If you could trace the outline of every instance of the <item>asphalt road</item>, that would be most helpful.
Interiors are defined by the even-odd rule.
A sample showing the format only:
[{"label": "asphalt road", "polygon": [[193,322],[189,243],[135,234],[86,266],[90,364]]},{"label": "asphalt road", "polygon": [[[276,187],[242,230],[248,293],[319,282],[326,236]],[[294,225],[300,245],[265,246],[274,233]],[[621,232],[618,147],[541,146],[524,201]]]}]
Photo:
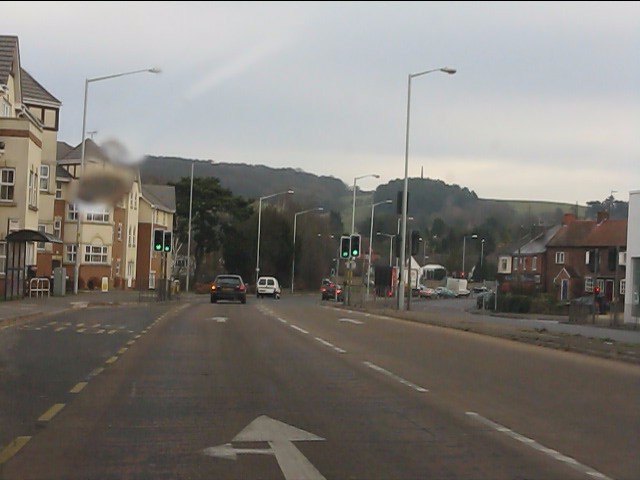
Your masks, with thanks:
[{"label": "asphalt road", "polygon": [[[227,303],[210,304],[204,296],[190,304],[137,307],[96,308],[42,321],[0,331],[3,355],[0,382],[14,382],[1,393],[0,479],[323,479],[637,479],[640,468],[640,410],[632,400],[640,396],[640,369],[636,366],[333,307],[325,302],[286,296],[280,300],[250,298],[246,305]],[[78,332],[81,323],[103,326],[112,321],[103,333]],[[53,321],[72,323],[60,331]],[[22,420],[10,423],[15,411]],[[10,424],[10,435],[2,432]],[[52,416],[42,421],[43,412]]]}]

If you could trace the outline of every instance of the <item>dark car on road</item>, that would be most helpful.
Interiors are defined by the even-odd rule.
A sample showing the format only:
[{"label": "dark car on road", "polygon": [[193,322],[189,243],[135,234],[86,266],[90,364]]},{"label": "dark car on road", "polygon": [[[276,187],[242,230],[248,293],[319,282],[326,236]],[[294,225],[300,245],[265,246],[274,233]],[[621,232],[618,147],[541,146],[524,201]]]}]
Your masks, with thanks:
[{"label": "dark car on road", "polygon": [[211,286],[210,297],[211,303],[215,303],[220,300],[238,301],[245,305],[246,301],[246,286],[241,276],[233,274],[222,274],[217,276]]},{"label": "dark car on road", "polygon": [[343,301],[343,290],[342,286],[336,283],[329,279],[323,279],[321,289],[322,300],[330,300],[334,299],[338,301]]}]

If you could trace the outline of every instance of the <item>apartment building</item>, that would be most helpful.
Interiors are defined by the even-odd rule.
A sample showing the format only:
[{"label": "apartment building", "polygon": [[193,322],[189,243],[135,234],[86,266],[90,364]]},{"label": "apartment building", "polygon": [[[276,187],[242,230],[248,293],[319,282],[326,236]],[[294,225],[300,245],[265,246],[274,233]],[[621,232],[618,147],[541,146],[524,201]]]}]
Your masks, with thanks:
[{"label": "apartment building", "polygon": [[160,272],[168,278],[171,274],[171,254],[154,254],[151,243],[154,227],[172,231],[175,208],[175,193],[170,186],[142,186],[138,169],[124,166],[110,157],[118,148],[106,149],[89,139],[75,147],[57,140],[61,103],[21,67],[18,37],[0,35],[0,297],[5,290],[7,266],[14,263],[12,255],[7,263],[8,235],[17,231],[41,232],[44,242],[24,241],[20,256],[20,269],[24,269],[24,278],[34,277],[51,279],[55,268],[61,268],[66,277],[66,290],[100,288],[106,277],[110,288],[155,288],[154,278]]}]

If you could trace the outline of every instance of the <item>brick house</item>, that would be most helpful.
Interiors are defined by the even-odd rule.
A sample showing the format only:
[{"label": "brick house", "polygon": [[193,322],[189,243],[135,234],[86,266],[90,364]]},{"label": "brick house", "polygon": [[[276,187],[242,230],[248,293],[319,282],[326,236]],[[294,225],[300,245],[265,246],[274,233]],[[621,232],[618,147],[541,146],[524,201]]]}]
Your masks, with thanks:
[{"label": "brick house", "polygon": [[625,267],[622,261],[626,250],[627,220],[610,220],[606,212],[600,212],[596,220],[577,220],[573,214],[565,214],[561,227],[547,245],[546,258],[547,263],[546,276],[547,292],[556,292],[557,300],[564,301],[592,293],[597,286],[610,302],[619,301],[624,289]]}]

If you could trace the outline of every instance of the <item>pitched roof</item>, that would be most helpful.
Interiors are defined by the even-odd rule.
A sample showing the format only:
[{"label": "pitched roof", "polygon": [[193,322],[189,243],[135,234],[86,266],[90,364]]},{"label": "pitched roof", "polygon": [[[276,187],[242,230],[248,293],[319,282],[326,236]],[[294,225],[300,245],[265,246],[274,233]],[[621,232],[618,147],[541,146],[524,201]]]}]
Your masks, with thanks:
[{"label": "pitched roof", "polygon": [[174,214],[176,210],[175,187],[166,185],[157,185],[141,184],[141,191],[142,197],[156,207]]},{"label": "pitched roof", "polygon": [[546,251],[547,245],[556,234],[561,227],[561,225],[556,225],[547,229],[537,236],[513,252],[513,254],[522,256],[542,254]]},{"label": "pitched roof", "polygon": [[614,220],[606,219],[598,224],[595,220],[576,220],[566,225],[562,225],[558,232],[549,242],[547,246],[560,247],[595,247],[622,246],[626,245],[627,224],[627,220]]},{"label": "pitched roof", "polygon": [[23,101],[27,103],[57,107],[61,107],[61,102],[50,93],[23,68],[21,70],[21,82]]},{"label": "pitched roof", "polygon": [[625,246],[627,241],[627,230],[628,220],[614,220],[608,219],[596,225],[585,240],[584,245],[590,247],[600,247]]},{"label": "pitched roof", "polygon": [[74,147],[65,142],[59,141],[57,143],[57,148],[56,157],[58,160],[62,159],[71,152],[74,148]]},{"label": "pitched roof", "polygon": [[18,36],[0,35],[0,85],[7,85],[12,66],[14,61],[18,55]]},{"label": "pitched roof", "polygon": [[[106,154],[103,151],[92,139],[85,139],[85,161],[90,161],[92,158],[100,161],[110,161]],[[82,152],[81,148],[82,144],[78,144],[77,146],[66,152],[63,157],[58,157],[57,161],[63,164],[76,163],[74,164],[80,163],[82,156]],[[58,153],[65,153],[66,149],[58,144]]]}]

